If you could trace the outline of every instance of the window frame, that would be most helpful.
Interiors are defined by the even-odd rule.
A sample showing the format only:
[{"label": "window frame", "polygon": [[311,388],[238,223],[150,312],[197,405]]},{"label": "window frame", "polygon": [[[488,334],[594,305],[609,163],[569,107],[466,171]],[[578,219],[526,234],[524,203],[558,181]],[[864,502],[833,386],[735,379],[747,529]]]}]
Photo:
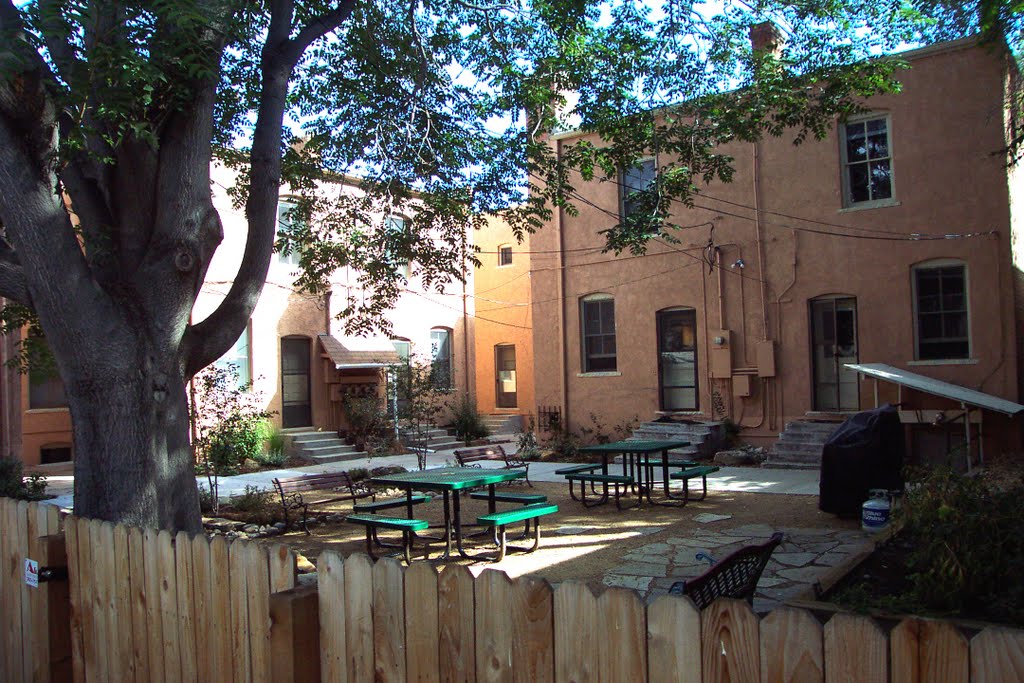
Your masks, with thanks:
[{"label": "window frame", "polygon": [[[871,112],[852,117],[840,123],[839,146],[842,204],[844,209],[876,208],[898,204],[895,174],[892,120],[890,112]],[[851,196],[851,185],[850,166],[864,164],[870,169],[871,162],[887,158],[889,166],[889,181],[890,193],[888,197],[854,201]],[[888,153],[887,157],[867,158],[862,161],[848,161],[848,126],[859,125],[866,127],[869,121],[884,120]],[[871,193],[870,180],[867,187]]]},{"label": "window frame", "polygon": [[[512,245],[508,244],[498,245],[498,267],[505,267],[513,265],[513,252]],[[507,260],[505,259],[507,254]]]},{"label": "window frame", "polygon": [[[619,204],[619,213],[621,222],[627,220],[633,212],[629,210],[627,198],[631,194],[636,191],[646,189],[646,187],[631,187],[627,185],[627,175],[631,170],[638,169],[643,169],[645,165],[649,163],[652,168],[653,176],[648,185],[653,184],[657,179],[657,161],[655,156],[639,158],[630,168],[620,168],[618,174]],[[641,173],[641,180],[643,176]]]},{"label": "window frame", "polygon": [[[580,320],[580,348],[581,368],[582,374],[611,373],[618,373],[617,358],[617,334],[615,322],[615,299],[611,294],[595,293],[580,298],[579,312]],[[602,337],[602,349],[606,338],[611,337],[614,352],[610,353],[591,354],[588,349],[588,339]],[[588,308],[597,304],[597,322],[602,329],[595,333],[588,332],[587,325],[588,320],[587,316]],[[611,327],[610,331],[603,329],[601,308],[606,304],[611,304]],[[611,359],[611,367],[595,367],[594,359]]]},{"label": "window frame", "polygon": [[[397,213],[393,213],[386,216],[383,223],[385,231],[399,231],[404,232],[409,229],[411,222],[411,218],[405,214]],[[407,260],[399,264],[396,264],[396,273],[400,275],[408,281],[411,277],[411,262]]]},{"label": "window frame", "polygon": [[[441,326],[435,326],[430,329],[430,360],[431,364],[430,377],[431,383],[437,390],[448,391],[453,390],[455,386],[454,375],[454,336],[452,328]],[[446,335],[447,343],[447,358],[442,361],[438,357],[438,347],[435,343],[435,336],[437,332],[442,332]],[[447,377],[438,374],[438,368],[447,365]]]},{"label": "window frame", "polygon": [[[213,362],[215,367],[224,368],[228,365],[235,366],[237,373],[237,382],[234,388],[238,388],[247,385],[251,388],[253,383],[252,340],[251,320],[246,323],[245,329],[229,350]],[[244,339],[244,356],[236,350]]]},{"label": "window frame", "polygon": [[[914,360],[920,362],[956,362],[972,359],[972,349],[970,291],[970,281],[967,262],[957,259],[935,259],[916,264],[911,267],[911,286],[913,317],[914,349]],[[942,299],[941,290],[939,296],[939,310],[921,312],[919,285],[919,275],[923,272],[959,268],[962,276],[964,306],[962,311],[946,311]],[[956,337],[941,337],[930,338],[924,343],[933,344],[966,341],[966,348],[963,355],[944,355],[936,356],[922,354],[921,313],[939,315],[941,321],[946,315],[963,314],[966,330],[966,340]]]},{"label": "window frame", "polygon": [[[289,196],[283,196],[278,198],[278,203],[275,234],[275,239],[280,237],[282,225],[290,226],[292,222],[285,220],[285,215],[288,211],[297,207],[296,198]],[[301,263],[301,250],[293,248],[287,255],[279,251],[275,251],[276,262],[282,265],[293,267],[298,267]]]}]

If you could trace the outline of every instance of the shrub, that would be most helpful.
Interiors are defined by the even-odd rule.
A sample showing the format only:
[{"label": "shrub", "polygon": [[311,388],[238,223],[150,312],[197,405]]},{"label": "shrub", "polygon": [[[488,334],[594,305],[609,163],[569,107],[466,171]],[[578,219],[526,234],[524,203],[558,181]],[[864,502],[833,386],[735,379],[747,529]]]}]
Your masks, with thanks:
[{"label": "shrub", "polygon": [[34,474],[26,478],[23,475],[23,464],[20,460],[13,457],[0,457],[0,497],[4,497],[27,500],[39,500],[46,497],[45,491],[47,484],[45,479],[42,475]]},{"label": "shrub", "polygon": [[204,486],[198,486],[198,492],[200,509],[203,514],[208,514],[214,512],[215,508],[213,495],[210,489]]},{"label": "shrub", "polygon": [[452,409],[452,426],[457,436],[463,440],[467,445],[474,440],[487,437],[490,433],[477,409],[475,403],[469,396],[463,395]]},{"label": "shrub", "polygon": [[1024,584],[1019,580],[1024,571],[1024,487],[1019,482],[1004,489],[995,488],[980,477],[968,477],[940,467],[911,486],[899,515],[913,548],[908,569],[914,598],[930,610],[968,614],[984,612],[994,617],[1018,622],[1024,618]]},{"label": "shrub", "polygon": [[350,437],[358,450],[366,450],[368,441],[386,428],[388,417],[383,400],[377,396],[363,397],[350,396],[345,398],[343,405]]},{"label": "shrub", "polygon": [[230,502],[233,509],[238,512],[249,513],[255,515],[265,514],[270,503],[270,493],[255,486],[246,485],[243,493],[234,495],[230,497]]},{"label": "shrub", "polygon": [[525,460],[529,460],[536,459],[540,454],[540,450],[535,430],[535,421],[531,415],[526,429],[517,436],[517,456]]}]

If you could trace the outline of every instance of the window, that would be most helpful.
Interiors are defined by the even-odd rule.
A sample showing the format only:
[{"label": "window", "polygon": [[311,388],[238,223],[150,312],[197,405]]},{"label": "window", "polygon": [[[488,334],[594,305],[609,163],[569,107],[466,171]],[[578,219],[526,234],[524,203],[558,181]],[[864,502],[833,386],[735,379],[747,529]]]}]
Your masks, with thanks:
[{"label": "window", "polygon": [[30,338],[25,340],[27,344],[38,346],[30,352],[49,359],[49,362],[31,363],[28,372],[29,394],[29,409],[63,408],[68,406],[64,385],[54,362],[48,352],[43,337],[30,334]]},{"label": "window", "polygon": [[231,369],[237,374],[237,379],[234,388],[248,385],[252,379],[250,355],[250,329],[247,324],[246,328],[230,350],[214,363],[215,367],[227,370],[232,375]]},{"label": "window", "polygon": [[[294,202],[286,199],[280,199],[278,203],[278,225],[277,234],[279,239],[284,234],[288,233],[290,237],[294,227],[299,227],[300,224],[295,216],[291,213],[297,206]],[[290,253],[277,252],[277,259],[279,263],[292,266],[298,266],[300,262],[301,253],[293,244]]]},{"label": "window", "polygon": [[[409,219],[403,216],[397,215],[393,215],[385,219],[385,230],[400,238],[407,232],[409,225]],[[389,261],[395,262],[395,268],[396,272],[407,280],[409,279],[411,272],[410,263],[406,260],[399,261],[399,256],[392,247],[389,247],[388,252]]]},{"label": "window", "polygon": [[453,387],[452,376],[452,356],[451,331],[446,328],[432,328],[431,333],[431,382],[434,387],[441,389],[449,389]]},{"label": "window", "polygon": [[506,266],[512,264],[512,247],[509,245],[503,245],[498,247],[499,258],[498,266]]},{"label": "window", "polygon": [[970,357],[969,330],[966,269],[962,263],[946,262],[914,267],[913,275],[916,328],[916,356],[918,360],[955,359],[965,359]]},{"label": "window", "polygon": [[654,159],[646,159],[629,168],[622,171],[620,181],[620,200],[621,214],[623,221],[642,207],[642,203],[638,197],[633,196],[633,193],[645,190],[656,181],[656,168]]},{"label": "window", "polygon": [[411,343],[409,340],[402,338],[396,338],[391,340],[392,343],[398,356],[401,361],[407,364],[409,363],[411,354]]},{"label": "window", "polygon": [[614,307],[614,300],[610,295],[599,294],[585,297],[581,303],[583,366],[583,372],[610,372],[617,370]]},{"label": "window", "polygon": [[66,462],[72,461],[72,450],[70,445],[51,445],[40,448],[40,465],[52,464]]},{"label": "window", "polygon": [[875,117],[848,122],[843,125],[843,145],[842,149],[844,196],[844,206],[866,205],[892,199],[893,193],[891,148],[888,116]]}]

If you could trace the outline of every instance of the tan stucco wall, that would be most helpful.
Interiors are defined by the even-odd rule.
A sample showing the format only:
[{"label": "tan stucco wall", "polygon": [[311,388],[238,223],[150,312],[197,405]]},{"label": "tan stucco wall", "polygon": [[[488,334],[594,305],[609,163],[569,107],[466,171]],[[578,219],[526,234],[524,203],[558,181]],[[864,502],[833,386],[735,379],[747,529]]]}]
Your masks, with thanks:
[{"label": "tan stucco wall", "polygon": [[[694,307],[697,314],[700,417],[712,418],[712,388],[721,394],[728,416],[746,426],[746,437],[774,437],[788,420],[812,410],[812,374],[808,312],[810,298],[837,293],[857,298],[860,361],[887,363],[1011,399],[1018,398],[1007,174],[1003,158],[997,152],[1003,145],[1003,64],[1000,57],[976,47],[911,54],[913,68],[900,76],[904,93],[871,99],[870,109],[890,114],[896,206],[843,211],[837,126],[822,140],[792,146],[792,136],[763,141],[756,147],[760,168],[760,190],[755,197],[753,144],[732,145],[725,151],[735,156],[735,181],[703,188],[695,210],[680,209],[674,220],[685,227],[675,248],[653,242],[643,258],[616,257],[578,251],[602,244],[599,232],[615,222],[606,212],[619,212],[616,183],[577,183],[578,190],[598,208],[578,202],[579,216],[560,214],[531,241],[534,251],[562,250],[564,271],[534,269],[534,346],[538,404],[562,405],[565,391],[571,425],[578,426],[594,411],[613,424],[636,415],[651,420],[659,410],[655,311],[672,306]],[[971,359],[962,363],[915,364],[911,268],[914,263],[941,258],[959,258],[968,265]],[[611,377],[580,374],[579,296],[601,292],[615,296],[618,369]],[[731,330],[733,374],[756,373],[756,344],[765,338],[776,341],[776,378],[752,378],[752,396],[734,396],[732,380],[709,378],[709,341],[718,329]],[[846,232],[888,236],[999,231],[996,235],[959,240],[917,241],[846,238],[830,235],[830,224],[847,226]],[[723,268],[710,272],[702,257],[710,238],[718,248]],[[761,269],[753,207],[760,203],[764,259]],[[565,278],[564,337],[559,339],[560,276]],[[869,385],[863,383],[860,396],[862,407],[874,401]],[[571,144],[572,137],[554,141],[557,145]],[[565,368],[561,359],[560,343],[565,343]],[[742,258],[744,269],[729,267]]]},{"label": "tan stucco wall", "polygon": [[[475,377],[477,406],[481,413],[529,415],[535,413],[532,320],[530,271],[534,256],[531,251],[529,234],[520,244],[506,223],[498,218],[490,218],[487,227],[475,233],[474,242],[479,249],[480,267],[474,269],[474,282],[476,358]],[[517,406],[513,408],[498,408],[496,404],[496,345],[515,345]],[[512,250],[512,264],[499,265],[499,250],[500,246],[510,246]],[[536,261],[536,267],[544,267],[542,258]]]}]

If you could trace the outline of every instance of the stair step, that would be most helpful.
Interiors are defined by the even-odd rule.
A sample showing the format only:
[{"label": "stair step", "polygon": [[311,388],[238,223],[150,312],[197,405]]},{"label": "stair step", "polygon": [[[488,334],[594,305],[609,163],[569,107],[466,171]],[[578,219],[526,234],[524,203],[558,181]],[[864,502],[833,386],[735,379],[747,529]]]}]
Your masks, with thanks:
[{"label": "stair step", "polygon": [[322,464],[346,461],[363,459],[368,457],[368,453],[364,451],[354,451],[348,453],[307,456],[301,456],[306,460],[318,464]]},{"label": "stair step", "polygon": [[763,463],[763,467],[779,469],[792,469],[815,470],[820,469],[820,464],[812,463],[795,462],[787,461],[778,461],[770,458]]},{"label": "stair step", "polygon": [[312,448],[304,448],[299,450],[300,456],[311,456],[343,454],[358,452],[355,446],[344,444],[323,446]]}]

